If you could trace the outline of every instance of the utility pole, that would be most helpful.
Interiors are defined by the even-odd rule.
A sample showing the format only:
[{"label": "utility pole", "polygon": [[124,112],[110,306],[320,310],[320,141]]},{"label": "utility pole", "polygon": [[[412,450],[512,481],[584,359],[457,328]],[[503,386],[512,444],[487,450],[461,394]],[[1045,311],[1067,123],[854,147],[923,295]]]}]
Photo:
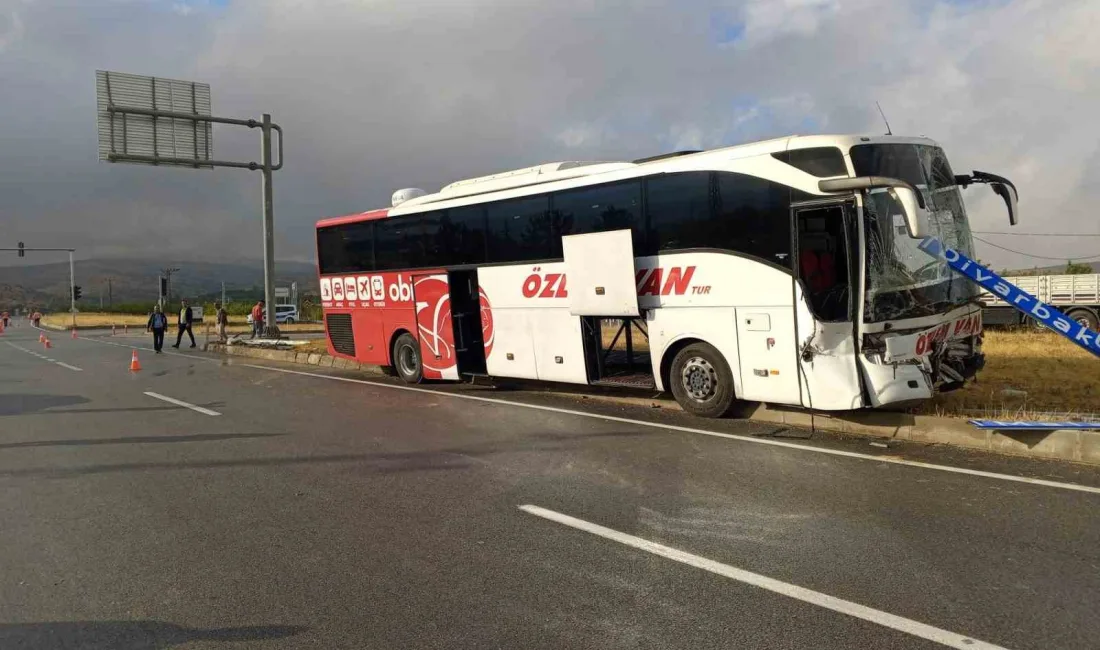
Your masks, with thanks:
[{"label": "utility pole", "polygon": [[108,307],[113,309],[113,296],[112,287],[113,277],[107,277],[108,293]]},{"label": "utility pole", "polygon": [[182,269],[178,268],[164,268],[160,270],[162,275],[166,280],[166,288],[163,307],[165,308],[171,305],[171,277],[173,273],[177,273]]}]

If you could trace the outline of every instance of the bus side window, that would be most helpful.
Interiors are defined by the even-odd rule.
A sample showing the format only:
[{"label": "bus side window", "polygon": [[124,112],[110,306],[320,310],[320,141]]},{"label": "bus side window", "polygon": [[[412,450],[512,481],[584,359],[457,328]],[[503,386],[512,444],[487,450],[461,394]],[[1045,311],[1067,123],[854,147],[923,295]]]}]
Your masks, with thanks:
[{"label": "bus side window", "polygon": [[643,248],[643,224],[641,204],[641,183],[637,181],[628,181],[587,187],[555,193],[552,197],[553,257],[562,257],[560,237],[570,235],[609,231],[630,228],[632,232],[634,247],[637,252]]},{"label": "bus side window", "polygon": [[791,225],[789,209],[791,194],[789,187],[760,178],[735,173],[719,172],[717,176],[717,188],[714,236],[722,247],[790,268],[794,265],[791,258]]},{"label": "bus side window", "polygon": [[519,262],[552,258],[549,200],[547,195],[537,196],[487,203],[488,262]]},{"label": "bus side window", "polygon": [[715,247],[713,240],[708,242],[707,231],[712,217],[711,208],[710,175],[707,171],[655,175],[646,180],[646,207],[648,218],[648,230],[643,254],[651,255],[663,250]]},{"label": "bus side window", "polygon": [[486,262],[485,221],[485,207],[480,205],[447,209],[441,222],[439,234],[440,244],[440,260],[435,266],[470,264],[478,264]]}]

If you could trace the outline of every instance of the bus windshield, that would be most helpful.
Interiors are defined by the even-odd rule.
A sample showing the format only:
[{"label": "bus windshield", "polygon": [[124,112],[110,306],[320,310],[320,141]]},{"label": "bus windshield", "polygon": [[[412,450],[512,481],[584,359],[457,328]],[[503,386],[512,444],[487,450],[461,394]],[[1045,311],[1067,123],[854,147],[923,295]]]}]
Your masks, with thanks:
[{"label": "bus windshield", "polygon": [[[945,262],[934,259],[918,248],[919,241],[909,237],[901,208],[885,189],[868,193],[864,201],[866,288],[864,302],[864,320],[871,322],[921,317],[942,313],[976,298],[977,290],[966,279],[950,270]],[[963,202],[944,152],[939,147],[909,144],[868,144],[852,146],[850,153],[856,176],[882,176],[902,179],[918,187],[924,195],[929,211],[929,232],[954,249],[972,256],[973,243]]]}]

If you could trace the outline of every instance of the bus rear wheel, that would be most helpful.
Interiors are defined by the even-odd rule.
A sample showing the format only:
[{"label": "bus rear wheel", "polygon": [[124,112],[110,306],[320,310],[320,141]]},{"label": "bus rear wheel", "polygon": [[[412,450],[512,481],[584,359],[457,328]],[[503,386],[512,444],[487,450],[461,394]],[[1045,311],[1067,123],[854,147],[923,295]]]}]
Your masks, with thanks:
[{"label": "bus rear wheel", "polygon": [[1100,320],[1094,312],[1088,309],[1075,309],[1070,311],[1066,314],[1072,319],[1082,326],[1096,331],[1100,325]]},{"label": "bus rear wheel", "polygon": [[410,333],[403,333],[395,341],[392,353],[393,365],[398,376],[407,383],[420,383],[423,379],[421,357],[418,342]]},{"label": "bus rear wheel", "polygon": [[689,345],[680,350],[673,359],[669,375],[669,383],[674,397],[684,410],[694,415],[711,418],[717,418],[727,414],[735,399],[734,386],[730,368],[716,348],[709,344],[698,342]]}]

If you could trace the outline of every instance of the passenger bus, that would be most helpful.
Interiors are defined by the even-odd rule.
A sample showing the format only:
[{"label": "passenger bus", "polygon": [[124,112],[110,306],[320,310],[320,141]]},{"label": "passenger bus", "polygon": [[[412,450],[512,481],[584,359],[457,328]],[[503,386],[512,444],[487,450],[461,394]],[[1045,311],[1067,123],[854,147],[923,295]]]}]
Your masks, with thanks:
[{"label": "passenger bus", "polygon": [[1007,179],[983,172],[955,176],[942,149],[933,140],[894,136],[791,136],[708,151],[684,151],[628,162],[558,162],[455,182],[434,193],[411,189],[395,192],[391,207],[317,222],[318,267],[329,352],[336,357],[385,366],[408,383],[487,376],[592,385],[615,385],[670,391],[686,411],[711,418],[724,414],[737,399],[831,410],[907,406],[961,385],[982,367],[981,310],[975,286],[917,248],[923,236],[935,236],[952,248],[972,255],[972,240],[960,188],[985,182],[1005,200],[1012,224],[1016,214],[1015,189]]}]

